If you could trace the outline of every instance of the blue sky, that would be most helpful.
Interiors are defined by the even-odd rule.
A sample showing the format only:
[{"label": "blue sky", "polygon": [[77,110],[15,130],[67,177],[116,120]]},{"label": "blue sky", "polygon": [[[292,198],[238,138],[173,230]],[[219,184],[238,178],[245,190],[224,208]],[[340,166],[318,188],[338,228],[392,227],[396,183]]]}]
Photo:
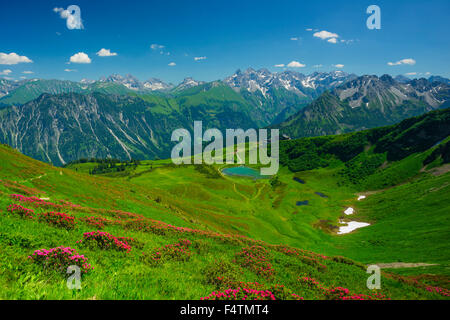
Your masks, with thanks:
[{"label": "blue sky", "polygon": [[[143,80],[154,76],[168,82],[178,83],[188,76],[208,81],[224,78],[239,69],[254,68],[266,68],[272,71],[293,70],[307,74],[316,71],[341,70],[358,74],[408,74],[412,77],[428,76],[428,73],[449,77],[450,27],[450,0],[417,1],[413,0],[365,1],[329,1],[201,0],[181,1],[169,0],[159,1],[127,0],[74,0],[68,1],[26,0],[9,1],[1,0],[0,5],[0,29],[3,30],[0,42],[0,76],[16,79],[32,77],[77,80],[84,78],[95,79],[115,73],[123,74],[130,73]],[[70,5],[79,5],[84,29],[67,29],[66,22],[54,8],[66,8]],[[366,25],[368,5],[377,4],[381,10],[381,30],[369,30]],[[90,63],[68,63],[71,57],[80,52],[89,56]],[[104,47],[116,56],[102,57],[96,54]],[[291,63],[300,67],[292,68],[285,67]]]}]

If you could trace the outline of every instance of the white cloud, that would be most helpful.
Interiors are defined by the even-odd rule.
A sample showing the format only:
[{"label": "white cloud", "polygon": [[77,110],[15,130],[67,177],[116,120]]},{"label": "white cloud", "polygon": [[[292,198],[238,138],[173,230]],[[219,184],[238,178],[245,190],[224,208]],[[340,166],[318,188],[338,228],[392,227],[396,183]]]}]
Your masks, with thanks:
[{"label": "white cloud", "polygon": [[26,74],[34,74],[34,72],[32,71],[24,71],[21,73]]},{"label": "white cloud", "polygon": [[201,56],[203,57],[194,57],[194,60],[197,61],[204,60],[208,58],[205,56]]},{"label": "white cloud", "polygon": [[4,69],[6,70],[0,71],[0,75],[8,75],[13,72],[11,71],[13,70],[8,69]]},{"label": "white cloud", "polygon": [[340,68],[344,68],[344,65],[342,64],[337,64],[332,66],[335,66],[333,67]]},{"label": "white cloud", "polygon": [[150,48],[153,50],[158,50],[163,49],[166,47],[163,45],[155,44],[151,44]]},{"label": "white cloud", "polygon": [[411,58],[406,58],[408,59],[403,59],[399,61],[395,62],[388,62],[388,65],[391,66],[403,65],[404,64],[411,65],[415,65],[416,63],[416,61],[415,60]]},{"label": "white cloud", "polygon": [[290,62],[287,66],[287,67],[294,68],[301,68],[306,66],[306,65],[301,63],[297,61],[294,61]]},{"label": "white cloud", "polygon": [[174,62],[172,62],[167,65],[170,66],[173,67],[171,66],[176,66],[176,63]]},{"label": "white cloud", "polygon": [[77,70],[73,69],[66,69],[63,71],[68,72],[77,72]]},{"label": "white cloud", "polygon": [[329,42],[335,44],[337,43],[337,39],[335,38],[331,38],[327,40]]},{"label": "white cloud", "polygon": [[313,68],[320,68],[324,66],[321,64],[316,64],[318,65],[314,65]]},{"label": "white cloud", "polygon": [[313,31],[313,29],[311,28],[307,28],[306,31]]},{"label": "white cloud", "polygon": [[70,60],[71,63],[86,64],[90,64],[91,62],[91,60],[87,54],[83,52],[79,52],[71,57]]},{"label": "white cloud", "polygon": [[56,13],[59,14],[62,19],[66,19],[67,28],[71,30],[76,29],[82,29],[84,28],[80,15],[74,14],[71,13],[80,10],[78,6],[74,5],[70,5],[66,10],[62,8],[56,8],[56,7],[52,10]]},{"label": "white cloud", "polygon": [[9,65],[14,65],[20,63],[32,63],[33,61],[29,59],[29,58],[25,56],[21,56],[15,53],[14,52],[9,54],[3,53],[0,52],[0,64]]},{"label": "white cloud", "polygon": [[412,72],[408,73],[405,73],[405,75],[410,76],[417,75],[417,72]]},{"label": "white cloud", "polygon": [[298,41],[300,39],[297,37],[291,37],[290,40],[294,41]]},{"label": "white cloud", "polygon": [[105,49],[103,48],[95,54],[99,55],[98,56],[102,57],[106,57],[117,56],[117,53],[111,52],[110,49]]},{"label": "white cloud", "polygon": [[315,37],[317,37],[323,40],[331,38],[337,38],[340,36],[335,33],[333,33],[323,30],[324,31],[317,32],[312,35]]},{"label": "white cloud", "polygon": [[274,65],[274,67],[282,68],[285,67],[285,64],[278,64]]}]

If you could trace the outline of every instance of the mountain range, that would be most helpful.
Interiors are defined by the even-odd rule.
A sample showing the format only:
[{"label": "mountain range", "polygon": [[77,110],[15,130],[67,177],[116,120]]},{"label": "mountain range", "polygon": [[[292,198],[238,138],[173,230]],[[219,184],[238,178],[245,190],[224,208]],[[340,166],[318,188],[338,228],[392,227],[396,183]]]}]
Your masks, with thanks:
[{"label": "mountain range", "polygon": [[450,106],[450,85],[440,82],[430,82],[425,79],[413,80],[407,83],[398,82],[388,75],[383,75],[382,77],[372,76],[363,76],[349,81],[333,90],[326,92],[306,107],[280,124],[272,127],[279,128],[284,135],[294,138],[338,134],[366,129],[396,123],[406,118],[419,115],[440,108],[446,108]]},{"label": "mountain range", "polygon": [[171,148],[170,135],[177,128],[192,129],[194,120],[202,120],[205,128],[241,128],[245,129],[266,127],[279,128],[283,134],[292,138],[343,133],[396,123],[406,118],[448,106],[449,86],[445,78],[436,77],[407,81],[387,75],[381,77],[365,75],[360,77],[340,71],[325,73],[317,72],[307,76],[296,72],[288,71],[272,73],[265,69],[256,70],[250,69],[239,71],[221,81],[205,82],[187,78],[177,86],[153,78],[143,82],[130,75],[125,76],[115,75],[95,81],[85,79],[79,82],[35,79],[17,82],[0,79],[0,106],[4,106],[0,113],[0,142],[6,143],[39,160],[61,165],[80,158],[93,157],[99,158],[110,157],[122,159],[169,157]]}]

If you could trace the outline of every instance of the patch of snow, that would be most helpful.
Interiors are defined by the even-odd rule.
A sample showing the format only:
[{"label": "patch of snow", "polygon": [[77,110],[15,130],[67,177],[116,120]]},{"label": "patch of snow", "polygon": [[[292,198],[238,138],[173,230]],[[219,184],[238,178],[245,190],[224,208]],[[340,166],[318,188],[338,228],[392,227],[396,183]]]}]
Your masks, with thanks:
[{"label": "patch of snow", "polygon": [[346,226],[340,226],[339,229],[338,234],[346,234],[351,232],[357,229],[369,226],[371,225],[368,223],[361,222],[351,221],[347,223],[342,221],[339,222],[342,224],[346,224]]},{"label": "patch of snow", "polygon": [[347,215],[352,215],[354,213],[354,209],[351,207],[350,207],[343,212]]}]

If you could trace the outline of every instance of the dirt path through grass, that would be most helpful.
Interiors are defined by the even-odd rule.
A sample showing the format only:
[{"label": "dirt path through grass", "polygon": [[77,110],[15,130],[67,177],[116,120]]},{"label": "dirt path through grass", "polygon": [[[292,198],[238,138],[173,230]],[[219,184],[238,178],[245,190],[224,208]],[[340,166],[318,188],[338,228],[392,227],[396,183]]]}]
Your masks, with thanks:
[{"label": "dirt path through grass", "polygon": [[35,180],[40,179],[48,175],[47,174],[47,173],[44,174],[37,177],[32,178],[25,180],[24,180],[18,183],[24,184],[22,183],[30,182]]},{"label": "dirt path through grass", "polygon": [[381,269],[390,268],[412,268],[421,267],[436,266],[440,264],[417,263],[409,263],[395,262],[393,263],[380,263],[375,265],[379,266]]}]

